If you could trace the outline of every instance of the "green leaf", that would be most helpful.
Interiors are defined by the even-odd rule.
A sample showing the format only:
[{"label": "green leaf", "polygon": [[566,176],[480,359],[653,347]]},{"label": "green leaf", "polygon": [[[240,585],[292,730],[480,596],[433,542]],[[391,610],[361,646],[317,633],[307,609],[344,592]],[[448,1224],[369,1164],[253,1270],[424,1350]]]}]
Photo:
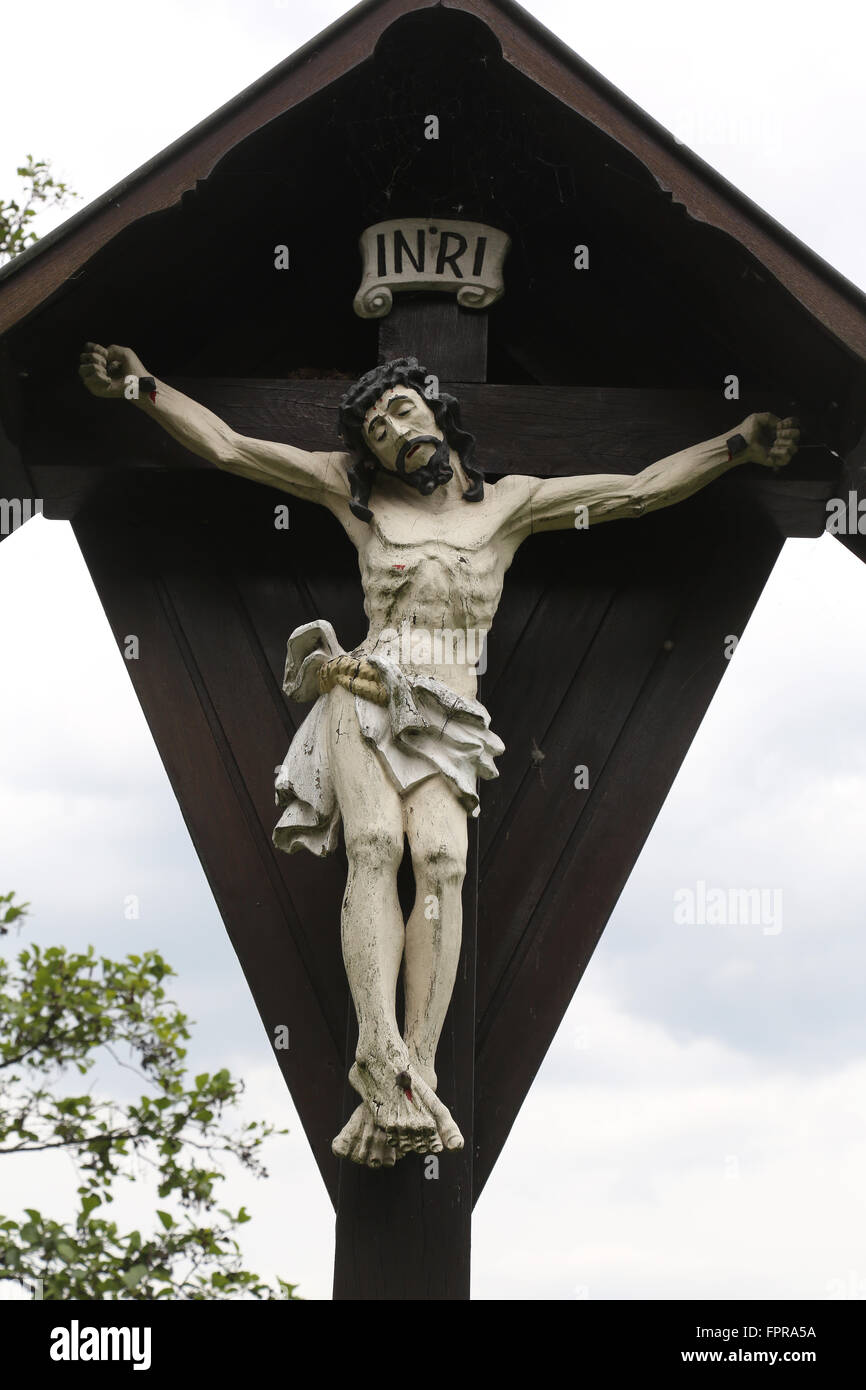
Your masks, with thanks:
[{"label": "green leaf", "polygon": [[[28,1208],[23,1221],[0,1217],[0,1271],[42,1272],[46,1298],[85,1301],[120,1298],[203,1299],[295,1297],[293,1284],[266,1282],[244,1268],[235,1233],[250,1219],[246,1208],[216,1210],[222,1156],[239,1158],[256,1176],[266,1176],[258,1156],[259,1146],[276,1131],[268,1123],[229,1118],[243,1091],[243,1082],[224,1068],[190,1077],[183,1041],[190,1038],[189,1020],[166,995],[160,983],[175,973],[155,950],[119,962],[97,954],[92,947],[76,952],[60,946],[30,946],[13,957],[0,959],[0,1067],[0,1134],[28,1143],[64,1147],[79,1165],[78,1207],[72,1227]],[[152,1165],[159,1198],[178,1202],[183,1218],[160,1208],[148,1210],[145,1238],[96,1210],[112,1200],[116,1180],[138,1178],[143,1164]],[[106,1043],[125,1053],[146,1077],[145,1094],[125,1100],[126,1091],[103,1089],[103,1049]],[[68,1094],[75,1088],[53,1082],[74,1069],[97,1076],[85,1095]],[[196,1123],[207,1138],[207,1160],[186,1137]],[[11,921],[12,895],[0,893],[0,927]],[[4,220],[9,205],[0,201],[0,260],[4,254]]]},{"label": "green leaf", "polygon": [[128,1289],[132,1290],[138,1285],[147,1273],[147,1266],[140,1264],[132,1266],[128,1271],[120,1271],[120,1277]]}]

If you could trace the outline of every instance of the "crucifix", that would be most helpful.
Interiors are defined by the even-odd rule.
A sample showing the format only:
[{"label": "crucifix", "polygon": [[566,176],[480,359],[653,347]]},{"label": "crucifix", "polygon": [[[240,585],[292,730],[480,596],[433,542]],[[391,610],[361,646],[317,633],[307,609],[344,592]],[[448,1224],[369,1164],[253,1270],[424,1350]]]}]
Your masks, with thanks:
[{"label": "crucifix", "polygon": [[[314,705],[275,776],[280,813],[273,842],[290,854],[302,848],[322,856],[334,850],[341,825],[349,868],[341,916],[343,957],[358,1023],[358,1040],[349,1080],[360,1102],[332,1143],[335,1154],[370,1168],[390,1168],[405,1154],[435,1155],[464,1148],[459,1120],[438,1093],[436,1053],[457,975],[462,933],[462,891],[467,859],[467,820],[478,814],[478,779],[493,779],[504,745],[491,728],[489,711],[476,699],[479,643],[491,629],[509,567],[520,545],[532,535],[628,519],[680,502],[740,463],[779,469],[793,458],[799,436],[796,419],[750,413],[736,429],[661,459],[636,473],[539,477],[516,473],[488,482],[474,463],[474,437],[464,428],[458,404],[414,354],[389,358],[348,388],[338,408],[343,450],[315,451],[238,434],[212,411],[151,374],[130,348],[86,343],[79,370],[85,386],[98,398],[130,398],[180,444],[219,468],[287,492],[328,509],[357,550],[369,629],[362,642],[346,653],[327,617],[298,627],[289,637],[284,690]],[[407,841],[415,880],[415,903],[404,918],[396,880]],[[402,965],[405,1006],[401,1030],[395,998]]]},{"label": "crucifix", "polygon": [[[829,499],[862,491],[866,314],[862,297],[508,0],[370,0],[0,273],[0,494],[71,523],[336,1215],[335,1298],[468,1298],[471,1216],[707,709],[786,537],[821,535]],[[145,357],[88,347],[83,391],[72,367],[85,335],[132,342]],[[545,1118],[531,1137],[540,1182],[556,1139]],[[364,228],[365,267],[359,286],[346,230]],[[775,477],[795,446],[798,415],[809,444]],[[511,283],[502,304],[497,276],[508,249]]]}]

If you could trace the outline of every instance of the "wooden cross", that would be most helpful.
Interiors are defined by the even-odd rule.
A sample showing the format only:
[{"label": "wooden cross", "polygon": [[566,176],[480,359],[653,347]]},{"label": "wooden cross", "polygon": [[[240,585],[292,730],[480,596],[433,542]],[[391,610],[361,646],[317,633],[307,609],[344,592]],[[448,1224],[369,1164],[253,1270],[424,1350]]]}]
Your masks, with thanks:
[{"label": "wooden cross", "polygon": [[[278,855],[272,847],[272,768],[303,716],[279,691],[286,635],[296,624],[324,614],[350,647],[361,635],[361,597],[354,554],[331,518],[292,498],[289,532],[275,531],[266,514],[286,497],[225,476],[196,461],[135,413],[120,409],[77,465],[69,462],[69,420],[62,468],[50,426],[34,441],[31,471],[55,511],[67,509],[119,643],[137,633],[142,657],[129,669],[273,1046],[279,1027],[289,1028],[289,1048],[275,1051],[337,1211],[335,1298],[468,1298],[471,1212],[726,664],[725,637],[741,633],[786,534],[817,534],[832,485],[827,462],[782,480],[733,474],[673,511],[589,533],[562,534],[525,547],[507,578],[479,691],[507,745],[500,780],[483,788],[464,892],[464,944],[458,980],[438,1055],[440,1089],[467,1139],[462,1155],[444,1154],[437,1166],[411,1157],[385,1173],[336,1162],[329,1144],[356,1101],[343,1080],[355,1046],[355,1028],[338,947],[344,863]],[[717,393],[495,386],[485,383],[487,317],[430,295],[398,300],[380,327],[379,360],[413,354],[462,402],[465,425],[477,436],[479,461],[492,473],[636,472],[649,462],[735,425],[753,407],[785,412],[788,402],[723,401]],[[240,433],[320,448],[332,448],[342,381],[198,381],[173,383],[208,406]],[[112,487],[108,475],[119,448],[128,466]],[[88,408],[83,392],[68,408],[79,415]],[[577,764],[588,767],[588,787],[573,776]],[[408,863],[401,895],[412,901]]]}]

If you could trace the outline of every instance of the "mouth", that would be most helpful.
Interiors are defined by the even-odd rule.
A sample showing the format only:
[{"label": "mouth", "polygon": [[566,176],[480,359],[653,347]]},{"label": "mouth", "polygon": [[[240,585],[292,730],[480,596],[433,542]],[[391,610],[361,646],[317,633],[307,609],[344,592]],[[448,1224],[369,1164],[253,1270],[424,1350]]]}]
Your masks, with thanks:
[{"label": "mouth", "polygon": [[425,450],[436,449],[437,440],[424,436],[420,436],[412,441],[405,449],[398,466],[405,473],[411,473],[424,467]]},{"label": "mouth", "polygon": [[[421,435],[407,440],[396,460],[395,470],[405,481],[424,495],[429,494],[452,477],[452,470],[447,461],[447,446],[441,438],[430,435]],[[429,454],[428,462],[424,461]]]}]

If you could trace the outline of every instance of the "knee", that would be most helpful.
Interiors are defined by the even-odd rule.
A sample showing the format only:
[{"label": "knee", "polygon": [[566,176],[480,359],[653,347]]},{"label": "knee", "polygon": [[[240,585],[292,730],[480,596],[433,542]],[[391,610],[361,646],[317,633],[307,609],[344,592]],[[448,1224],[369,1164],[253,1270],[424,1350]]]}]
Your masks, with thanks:
[{"label": "knee", "polygon": [[428,844],[416,844],[412,849],[413,868],[417,882],[427,890],[435,893],[447,888],[461,888],[466,868],[466,852],[461,847],[447,844],[443,842],[433,842]]},{"label": "knee", "polygon": [[404,846],[402,830],[381,826],[370,825],[362,827],[346,836],[346,850],[350,865],[355,870],[388,870],[396,873],[402,859]]}]

